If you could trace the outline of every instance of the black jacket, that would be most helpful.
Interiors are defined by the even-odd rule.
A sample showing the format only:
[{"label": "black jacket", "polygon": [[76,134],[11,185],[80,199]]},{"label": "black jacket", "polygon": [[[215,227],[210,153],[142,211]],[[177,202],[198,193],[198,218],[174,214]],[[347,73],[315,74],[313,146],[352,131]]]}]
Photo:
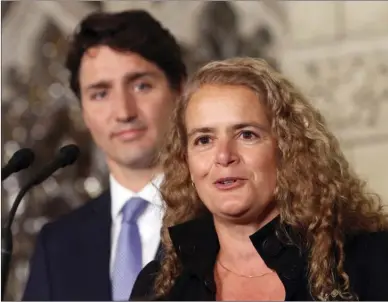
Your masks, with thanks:
[{"label": "black jacket", "polygon": [[55,221],[47,224],[43,227],[36,241],[36,247],[31,261],[29,278],[24,293],[23,300],[36,301],[102,301],[111,300],[111,287],[109,269],[111,230],[111,219],[110,210],[111,204],[110,193],[107,191],[95,199],[89,201],[84,205]]},{"label": "black jacket", "polygon": [[[23,297],[23,301],[105,301],[112,300],[109,261],[110,263],[111,231],[111,200],[109,189],[95,199],[89,201],[84,205],[55,221],[47,224],[43,227],[36,241],[36,247],[31,262],[30,273]],[[155,259],[160,259],[157,254]]]},{"label": "black jacket", "polygon": [[[216,287],[213,275],[213,269],[219,248],[218,238],[211,218],[207,217],[190,221],[170,228],[170,235],[178,256],[183,266],[182,272],[178,277],[169,294],[160,300],[215,300]],[[348,238],[345,245],[345,270],[349,276],[352,290],[357,294],[360,300],[388,300],[388,232],[376,232],[359,234]],[[314,300],[309,293],[307,275],[307,256],[305,252],[301,251],[295,246],[285,245],[276,237],[275,232],[279,224],[279,218],[276,218],[254,234],[250,238],[257,251],[261,256],[268,267],[276,271],[285,288],[286,294],[285,300]],[[141,271],[134,286],[130,300],[154,300],[153,288],[154,280],[159,267],[159,262],[153,260]]]}]

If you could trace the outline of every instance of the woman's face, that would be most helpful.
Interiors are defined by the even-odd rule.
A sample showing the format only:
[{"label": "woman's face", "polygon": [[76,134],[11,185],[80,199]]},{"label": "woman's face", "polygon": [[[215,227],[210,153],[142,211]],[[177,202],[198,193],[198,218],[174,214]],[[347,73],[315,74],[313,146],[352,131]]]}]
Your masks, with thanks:
[{"label": "woman's face", "polygon": [[243,222],[253,222],[266,213],[269,205],[273,200],[277,172],[276,159],[276,142],[271,133],[270,124],[265,112],[265,107],[252,90],[243,86],[211,85],[204,85],[192,95],[185,113],[186,128],[188,140],[188,164],[191,176],[199,196],[209,211],[219,218]]}]

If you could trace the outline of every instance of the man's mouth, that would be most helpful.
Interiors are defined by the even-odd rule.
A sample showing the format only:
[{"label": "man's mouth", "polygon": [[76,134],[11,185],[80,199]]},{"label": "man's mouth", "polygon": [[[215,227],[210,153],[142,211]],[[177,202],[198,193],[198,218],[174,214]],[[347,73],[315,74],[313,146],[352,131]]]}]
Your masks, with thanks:
[{"label": "man's mouth", "polygon": [[147,129],[145,128],[137,128],[133,129],[128,129],[120,131],[113,133],[112,137],[116,137],[124,139],[128,139],[133,138],[144,132]]}]

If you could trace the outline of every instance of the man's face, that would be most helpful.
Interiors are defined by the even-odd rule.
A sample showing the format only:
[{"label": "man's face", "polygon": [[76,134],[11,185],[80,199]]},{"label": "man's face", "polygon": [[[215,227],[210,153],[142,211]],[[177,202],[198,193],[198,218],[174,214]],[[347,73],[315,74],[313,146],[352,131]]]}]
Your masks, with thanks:
[{"label": "man's face", "polygon": [[166,129],[167,124],[177,93],[170,86],[166,76],[162,70],[136,53],[116,51],[106,46],[99,46],[88,50],[82,58],[79,77],[81,98],[84,120],[96,143],[106,155],[109,167],[113,164],[133,169],[143,169],[151,166]]}]

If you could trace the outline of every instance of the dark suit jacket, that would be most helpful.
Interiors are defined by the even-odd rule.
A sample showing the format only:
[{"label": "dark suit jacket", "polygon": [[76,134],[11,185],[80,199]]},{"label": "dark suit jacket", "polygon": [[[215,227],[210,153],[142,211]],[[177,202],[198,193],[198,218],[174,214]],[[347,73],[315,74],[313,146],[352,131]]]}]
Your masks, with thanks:
[{"label": "dark suit jacket", "polygon": [[[216,288],[214,278],[213,269],[219,249],[218,239],[211,216],[206,218],[193,220],[170,228],[170,236],[178,257],[182,264],[182,272],[177,278],[170,292],[164,297],[159,297],[158,300],[187,300],[194,301],[215,300]],[[362,233],[348,237],[345,246],[345,270],[349,276],[351,288],[358,296],[359,300],[388,300],[388,232],[377,232],[375,233]],[[276,218],[254,234],[250,236],[251,241],[267,266],[276,271],[286,290],[286,301],[294,300],[313,300],[309,292],[307,276],[307,251],[301,251],[294,245],[286,245],[276,237],[275,232],[279,225],[279,219]],[[142,270],[137,279],[131,294],[131,300],[156,300],[153,288],[155,277],[159,269],[159,261],[152,261]]]},{"label": "dark suit jacket", "polygon": [[37,238],[35,251],[32,258],[30,268],[30,274],[24,294],[23,300],[65,300],[111,300],[111,289],[109,265],[111,238],[111,200],[109,190],[98,197],[88,202],[83,206],[54,222],[45,225]]}]

